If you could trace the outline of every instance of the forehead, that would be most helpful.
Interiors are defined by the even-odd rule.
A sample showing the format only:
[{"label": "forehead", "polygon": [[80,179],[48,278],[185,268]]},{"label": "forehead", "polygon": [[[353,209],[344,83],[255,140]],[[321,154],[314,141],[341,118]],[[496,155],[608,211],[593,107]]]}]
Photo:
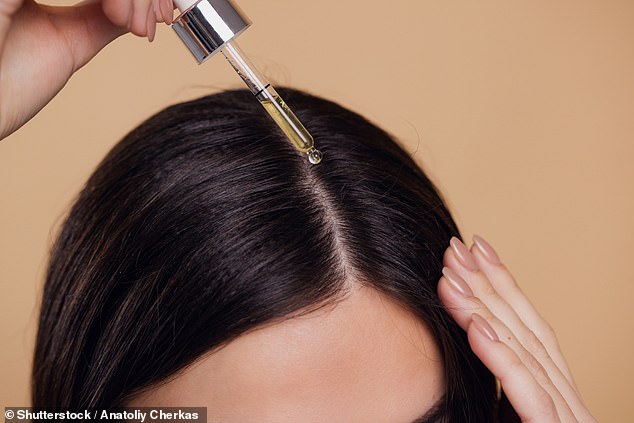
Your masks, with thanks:
[{"label": "forehead", "polygon": [[140,406],[207,406],[208,421],[228,423],[272,422],[285,423],[308,423],[326,421],[408,423],[426,412],[445,393],[441,358],[437,347],[428,328],[412,314],[384,295],[371,288],[359,287],[350,292],[347,297],[332,306],[261,328],[238,337],[223,348],[201,358],[177,377],[138,397],[129,405]]}]

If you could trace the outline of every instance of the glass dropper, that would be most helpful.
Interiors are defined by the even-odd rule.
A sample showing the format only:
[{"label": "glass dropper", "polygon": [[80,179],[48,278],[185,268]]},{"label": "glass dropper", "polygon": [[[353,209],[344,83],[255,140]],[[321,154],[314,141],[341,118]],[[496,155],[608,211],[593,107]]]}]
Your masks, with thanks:
[{"label": "glass dropper", "polygon": [[301,122],[276,91],[248,60],[234,41],[227,41],[221,50],[223,54],[260,103],[285,134],[295,147],[300,151],[307,154],[310,162],[314,164],[320,163],[322,158],[320,151],[315,148],[313,138]]},{"label": "glass dropper", "polygon": [[257,70],[246,57],[234,39],[250,26],[251,22],[241,10],[230,0],[174,0],[175,4],[183,13],[174,20],[172,27],[200,64],[216,52],[220,50],[256,98],[298,151],[307,154],[310,163],[317,164],[322,161],[322,153],[316,149],[313,138],[297,117],[267,80]]}]

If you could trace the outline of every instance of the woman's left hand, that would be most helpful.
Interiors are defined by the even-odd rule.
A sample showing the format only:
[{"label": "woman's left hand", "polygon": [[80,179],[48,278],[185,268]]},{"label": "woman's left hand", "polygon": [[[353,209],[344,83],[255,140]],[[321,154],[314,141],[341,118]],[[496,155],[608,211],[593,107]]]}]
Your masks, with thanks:
[{"label": "woman's left hand", "polygon": [[474,352],[500,381],[504,392],[522,422],[548,423],[553,422],[596,422],[584,404],[577,389],[553,331],[528,300],[491,246],[480,237],[476,236],[470,250],[456,238],[452,238],[451,245],[445,252],[443,274],[438,286],[438,292],[441,300],[458,324],[467,331],[470,345]]}]

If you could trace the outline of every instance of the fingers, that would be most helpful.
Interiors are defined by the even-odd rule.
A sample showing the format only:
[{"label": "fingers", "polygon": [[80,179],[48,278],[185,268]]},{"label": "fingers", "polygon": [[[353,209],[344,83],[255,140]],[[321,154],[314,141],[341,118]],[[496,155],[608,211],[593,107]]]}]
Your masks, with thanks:
[{"label": "fingers", "polygon": [[[528,351],[504,322],[496,317],[488,307],[478,297],[472,296],[475,292],[472,287],[451,268],[443,268],[444,275],[439,284],[439,294],[443,302],[452,316],[462,328],[468,331],[473,321],[473,314],[476,313],[486,320],[494,333],[499,334],[499,338],[514,354],[522,363],[524,369],[530,373],[533,379],[548,395],[556,410],[556,414],[562,422],[574,421],[574,415],[569,407],[567,402],[551,379],[549,374],[539,360]],[[522,400],[522,396],[513,398],[504,385],[504,380],[500,379],[511,403],[515,400]],[[460,293],[454,288],[461,284],[465,293]],[[496,376],[500,377],[494,370],[490,369]]]},{"label": "fingers", "polygon": [[[521,343],[530,350],[532,354],[543,356],[551,362],[544,363],[552,372],[559,373],[555,377],[565,377],[574,389],[572,378],[553,331],[543,318],[539,314],[515,282],[512,276],[502,264],[492,248],[480,237],[475,237],[479,244],[474,244],[470,252],[457,238],[452,244],[452,248],[446,251],[444,257],[445,264],[453,269],[469,282],[474,290],[476,296],[481,299],[494,314],[502,319],[517,336]],[[476,270],[469,270],[463,265],[460,256],[465,256],[471,266],[475,266]]]},{"label": "fingers", "polygon": [[551,397],[535,379],[532,374],[518,357],[513,350],[500,341],[495,331],[480,315],[473,314],[467,332],[470,345],[475,353],[500,381],[513,407],[523,422],[545,423],[560,422],[556,409]]},{"label": "fingers", "polygon": [[174,7],[173,0],[103,0],[102,5],[103,11],[110,21],[116,25],[127,29],[134,34],[140,36],[147,36],[149,41],[153,41],[156,33],[156,24],[162,22],[171,24],[173,20],[173,13]]},{"label": "fingers", "polygon": [[513,310],[518,314],[529,329],[539,338],[557,366],[574,387],[574,382],[553,330],[538,312],[521,290],[511,274],[501,262],[494,249],[480,236],[475,235],[473,245],[470,250],[472,255],[494,289]]},{"label": "fingers", "polygon": [[[438,286],[439,296],[451,314],[461,327],[469,331],[474,323],[473,312],[482,317],[499,336],[499,342],[509,349],[549,397],[561,421],[594,421],[584,405],[572,382],[571,377],[553,331],[520,290],[513,278],[490,245],[480,237],[475,237],[475,243],[469,251],[457,238],[451,239],[451,246],[445,253],[443,275]],[[511,398],[511,393],[504,387],[512,403],[522,401],[522,397]],[[492,347],[491,351],[501,349]],[[526,370],[520,369],[518,375]],[[490,368],[499,377],[495,370]]]},{"label": "fingers", "polygon": [[[136,35],[141,36],[147,36],[148,22],[150,18],[151,2],[150,0],[134,0],[132,3],[132,9],[133,9],[130,26],[129,27],[131,32]],[[155,19],[152,15],[151,20]]]},{"label": "fingers", "polygon": [[168,24],[168,25],[172,23],[173,19],[173,12],[174,8],[173,1],[171,0],[158,0],[159,8],[162,17],[164,22]]}]

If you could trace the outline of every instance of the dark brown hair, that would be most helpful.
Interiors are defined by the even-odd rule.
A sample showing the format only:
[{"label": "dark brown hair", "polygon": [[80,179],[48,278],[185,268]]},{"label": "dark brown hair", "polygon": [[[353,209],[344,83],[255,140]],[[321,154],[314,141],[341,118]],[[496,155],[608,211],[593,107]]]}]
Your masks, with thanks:
[{"label": "dark brown hair", "polygon": [[113,148],[86,183],[63,226],[51,254],[41,308],[33,369],[33,407],[118,407],[138,391],[166,379],[205,353],[260,325],[308,311],[341,297],[349,283],[365,284],[389,295],[429,325],[442,352],[446,380],[446,422],[491,422],[495,400],[494,378],[469,349],[465,334],[450,317],[437,298],[436,285],[441,275],[443,253],[451,237],[460,234],[437,190],[423,172],[386,132],[338,104],[294,90],[279,90],[315,138],[325,160],[315,167],[296,151],[246,90],[228,91],[169,107],[142,123]]}]

